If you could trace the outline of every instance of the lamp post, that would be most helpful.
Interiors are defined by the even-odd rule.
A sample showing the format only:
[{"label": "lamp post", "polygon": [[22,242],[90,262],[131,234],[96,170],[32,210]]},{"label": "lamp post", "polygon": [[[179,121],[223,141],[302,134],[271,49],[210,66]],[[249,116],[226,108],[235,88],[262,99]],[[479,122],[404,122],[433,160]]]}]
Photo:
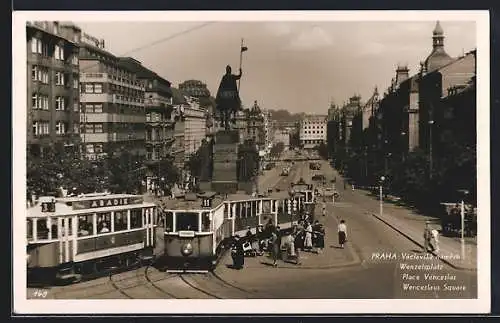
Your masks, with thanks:
[{"label": "lamp post", "polygon": [[402,142],[402,152],[401,150],[402,156],[402,160],[404,163],[405,159],[405,155],[407,150],[405,141],[406,137],[406,132],[404,131],[401,132]]},{"label": "lamp post", "polygon": [[379,195],[379,215],[382,216],[383,216],[383,184],[385,180],[385,176],[381,176],[380,178]]},{"label": "lamp post", "polygon": [[428,121],[429,127],[429,170],[429,176],[432,180],[433,166],[433,139],[432,128],[433,130],[434,119],[433,121],[432,119]]},{"label": "lamp post", "polygon": [[458,191],[462,194],[461,205],[461,213],[460,211],[461,217],[461,240],[460,238],[461,244],[461,257],[462,261],[465,260],[465,241],[464,237],[465,227],[465,203],[464,201],[469,192],[468,190],[460,190]]}]

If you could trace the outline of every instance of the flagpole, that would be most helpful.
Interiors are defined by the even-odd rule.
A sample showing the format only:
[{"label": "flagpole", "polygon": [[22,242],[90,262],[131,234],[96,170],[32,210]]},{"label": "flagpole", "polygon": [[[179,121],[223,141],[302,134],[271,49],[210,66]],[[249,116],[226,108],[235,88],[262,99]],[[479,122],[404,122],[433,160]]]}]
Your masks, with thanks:
[{"label": "flagpole", "polygon": [[[240,50],[240,55],[239,68],[240,70],[242,69],[242,65],[243,49],[244,40],[242,37],[241,41]],[[239,93],[240,87],[240,83],[241,79],[242,78],[238,79],[238,95]]]}]

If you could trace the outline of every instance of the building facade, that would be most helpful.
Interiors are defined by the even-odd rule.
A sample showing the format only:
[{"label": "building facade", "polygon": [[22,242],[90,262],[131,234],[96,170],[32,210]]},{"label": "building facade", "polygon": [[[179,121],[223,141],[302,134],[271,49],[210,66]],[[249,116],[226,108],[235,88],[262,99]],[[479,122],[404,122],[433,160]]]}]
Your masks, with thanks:
[{"label": "building facade", "polygon": [[206,109],[200,107],[198,99],[191,97],[186,97],[186,102],[180,106],[180,111],[182,118],[183,116],[184,128],[184,148],[185,160],[188,161],[191,156],[199,149],[204,139],[206,139],[207,133],[207,113]]},{"label": "building facade", "polygon": [[284,147],[284,150],[289,150],[290,146],[290,134],[288,129],[277,129],[274,131],[273,142],[276,143],[283,143]]},{"label": "building facade", "polygon": [[42,155],[45,148],[57,143],[69,147],[77,147],[80,141],[79,134],[80,127],[79,88],[79,42],[81,35],[81,30],[75,26],[62,26],[59,22],[49,21],[36,21],[26,23],[27,55],[27,141],[27,146],[29,154]]},{"label": "building facade", "polygon": [[145,128],[146,163],[153,164],[169,157],[171,154],[172,145],[174,140],[174,129],[175,125],[173,103],[171,88],[171,83],[157,74],[143,66],[140,62],[132,58],[128,57],[126,58],[120,58],[121,63],[136,74],[137,77],[145,87],[145,97],[144,104],[146,117]]},{"label": "building facade", "polygon": [[271,113],[267,110],[263,110],[264,125],[264,129],[265,145],[264,143],[265,150],[269,151],[272,146],[273,142],[273,137],[274,133],[273,126],[273,122]]},{"label": "building facade", "polygon": [[82,111],[80,120],[82,125],[81,138],[84,148],[83,153],[90,158],[96,158],[105,154],[127,151],[133,154],[145,155],[145,134],[146,114],[144,108],[145,87],[142,81],[138,79],[136,74],[121,62],[119,58],[104,49],[104,41],[83,33],[81,38],[80,49],[80,62],[79,60],[81,90],[80,99],[82,106]]},{"label": "building facade", "polygon": [[261,109],[257,103],[257,101],[254,101],[254,105],[248,110],[247,109],[245,114],[246,120],[246,131],[245,140],[252,140],[258,147],[258,151],[265,150],[266,146],[265,119]]},{"label": "building facade", "polygon": [[[443,144],[448,141],[443,138],[447,133],[445,125],[450,123],[446,120],[450,118],[449,114],[443,103],[443,99],[458,89],[467,87],[475,76],[476,66],[476,51],[474,50],[429,73],[423,74],[419,80],[419,146],[430,154],[438,154],[444,150]],[[472,122],[475,118],[469,120]]]},{"label": "building facade", "polygon": [[311,149],[323,143],[326,143],[327,129],[327,115],[311,115],[305,117],[300,123],[299,137],[301,146],[305,149]]}]

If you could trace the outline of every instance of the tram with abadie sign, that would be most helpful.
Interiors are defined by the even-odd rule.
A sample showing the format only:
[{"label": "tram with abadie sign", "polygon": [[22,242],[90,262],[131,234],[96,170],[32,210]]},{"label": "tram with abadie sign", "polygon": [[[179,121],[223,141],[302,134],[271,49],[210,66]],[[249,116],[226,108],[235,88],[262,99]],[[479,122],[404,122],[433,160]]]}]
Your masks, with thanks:
[{"label": "tram with abadie sign", "polygon": [[154,203],[145,202],[142,196],[123,194],[96,193],[74,197],[42,197],[27,206],[27,256],[28,282],[56,283],[62,281],[77,281],[87,276],[92,276],[122,268],[127,268],[152,257],[155,243],[155,229],[157,221],[157,209]]}]

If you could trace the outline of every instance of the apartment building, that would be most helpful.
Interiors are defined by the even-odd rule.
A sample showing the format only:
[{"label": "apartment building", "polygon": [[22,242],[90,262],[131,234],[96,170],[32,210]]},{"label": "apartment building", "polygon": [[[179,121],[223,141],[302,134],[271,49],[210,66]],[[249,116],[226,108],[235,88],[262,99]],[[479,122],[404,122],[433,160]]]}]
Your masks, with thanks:
[{"label": "apartment building", "polygon": [[283,143],[284,147],[284,150],[289,150],[290,144],[290,133],[288,129],[277,129],[274,131],[273,142],[275,143],[279,143],[279,142]]},{"label": "apartment building", "polygon": [[90,158],[95,158],[111,152],[116,153],[127,151],[134,154],[145,155],[145,131],[146,115],[144,107],[145,88],[142,82],[133,71],[116,56],[105,50],[104,40],[100,40],[82,32],[80,47],[80,82],[82,111],[80,120],[82,124],[81,139],[84,146],[84,154]]},{"label": "apartment building", "polygon": [[68,147],[78,147],[79,139],[79,62],[78,58],[79,50],[79,40],[81,33],[80,29],[74,26],[68,26],[64,28],[58,22],[50,21],[34,21],[26,23],[27,54],[27,147],[29,154],[38,155],[43,154],[44,148],[58,143]]},{"label": "apartment building", "polygon": [[304,149],[311,149],[320,144],[326,142],[327,126],[327,115],[309,115],[304,118],[300,123],[300,127],[299,134],[300,143]]},{"label": "apartment building", "polygon": [[184,146],[185,160],[187,161],[200,147],[202,143],[202,140],[206,138],[207,126],[207,113],[206,109],[200,107],[199,102],[195,97],[186,97],[186,102],[180,106],[180,111],[184,124]]},{"label": "apartment building", "polygon": [[171,83],[154,72],[142,65],[142,63],[131,57],[124,57],[120,59],[123,64],[136,74],[137,78],[145,85],[145,99],[144,103],[146,116],[146,135],[145,139],[146,151],[146,163],[153,164],[170,156],[173,142],[174,142],[174,129],[175,125]]}]

